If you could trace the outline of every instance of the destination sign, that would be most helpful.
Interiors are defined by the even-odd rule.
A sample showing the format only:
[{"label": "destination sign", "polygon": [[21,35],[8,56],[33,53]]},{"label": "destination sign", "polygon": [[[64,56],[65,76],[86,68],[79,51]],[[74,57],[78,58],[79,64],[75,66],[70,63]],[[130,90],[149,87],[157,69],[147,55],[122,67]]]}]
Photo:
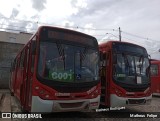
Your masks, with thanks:
[{"label": "destination sign", "polygon": [[56,31],[48,31],[48,38],[51,39],[58,39],[65,40],[73,42],[77,42],[83,44],[88,44],[86,45],[94,46],[94,41],[96,41],[92,38],[86,37],[82,35],[83,36],[71,33],[60,32]]}]

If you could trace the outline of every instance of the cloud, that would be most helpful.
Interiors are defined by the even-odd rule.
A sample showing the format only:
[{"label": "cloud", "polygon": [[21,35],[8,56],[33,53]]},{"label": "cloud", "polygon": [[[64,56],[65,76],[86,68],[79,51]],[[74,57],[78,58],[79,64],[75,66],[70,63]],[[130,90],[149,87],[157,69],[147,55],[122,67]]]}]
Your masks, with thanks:
[{"label": "cloud", "polygon": [[[150,54],[153,50],[154,51],[160,47],[159,45],[160,41],[160,34],[159,35],[160,25],[159,23],[160,19],[160,13],[157,11],[160,11],[160,6],[159,8],[160,1],[158,0],[151,1],[147,0],[133,0],[135,1],[127,0],[103,0],[99,1],[95,0],[86,0],[86,7],[79,7],[78,10],[77,14],[73,14],[68,20],[76,22],[75,23],[75,25],[84,27],[87,23],[92,23],[95,28],[98,29],[105,29],[104,31],[98,30],[95,31],[96,35],[103,35],[101,36],[94,36],[98,39],[104,39],[100,41],[107,41],[107,39],[114,39],[118,40],[119,39],[115,37],[110,35],[106,35],[106,33],[111,33],[116,36],[118,36],[118,31],[118,27],[121,27],[122,33],[122,41],[126,41],[141,45],[147,48],[147,49]],[[123,33],[124,32],[122,31],[131,33],[144,37],[145,39],[140,38],[128,35]],[[77,5],[78,0],[72,3],[73,7]],[[148,43],[152,43],[153,47]],[[113,31],[113,29],[117,30],[117,31]],[[159,41],[155,41],[155,40],[159,40]],[[147,40],[149,37],[150,39]],[[146,40],[148,41],[147,43]]]},{"label": "cloud", "polygon": [[[153,25],[157,25],[158,21],[160,18],[160,17],[158,17],[160,14],[157,12],[155,12],[160,10],[158,6],[160,3],[159,1],[151,2],[150,1],[146,2],[146,0],[136,1],[124,0],[118,1],[120,0],[102,0],[99,2],[96,1],[98,0],[91,0],[93,1],[87,0],[89,1],[86,1],[87,6],[84,8],[79,8],[78,12],[77,14],[73,14],[70,18],[70,20],[72,20],[76,21],[76,23],[81,25],[85,24],[89,22],[92,22],[95,27],[98,28],[112,28],[114,29],[120,27],[125,30],[130,30],[137,31],[138,26],[139,28],[138,30],[146,26],[147,27],[151,27],[151,25],[154,29]],[[74,6],[76,6],[76,2],[75,2],[71,4]],[[155,24],[150,21],[154,21],[156,22]],[[155,8],[153,7],[150,6],[155,6]]]},{"label": "cloud", "polygon": [[32,7],[38,11],[42,11],[46,8],[45,3],[46,5],[46,0],[32,0]]},{"label": "cloud", "polygon": [[[30,31],[35,29],[40,25],[44,25],[43,23],[50,25],[57,26],[55,25],[64,26],[83,32],[88,33],[96,37],[98,40],[103,39],[106,41],[106,39],[119,39],[113,36],[114,35],[118,36],[118,31],[113,31],[113,30],[118,30],[118,27],[121,27],[122,33],[122,41],[127,41],[142,45],[147,48],[148,52],[152,52],[159,48],[160,35],[159,33],[160,27],[159,20],[160,22],[160,6],[159,8],[160,1],[158,0],[151,1],[149,0],[107,0],[99,0],[101,1],[93,0],[23,0],[25,1],[17,0],[13,1],[9,5],[7,0],[5,0],[0,6],[0,24],[6,24],[2,27],[9,27],[6,25],[12,26],[16,26],[23,27],[25,30]],[[153,38],[148,40],[131,36],[122,32],[127,32],[147,38]],[[13,21],[6,19],[7,20],[1,19],[5,17],[15,19],[24,20],[28,21]],[[111,33],[110,35],[106,35],[106,33]],[[87,29],[81,29],[85,27]],[[159,41],[153,41],[158,39]],[[39,24],[35,23],[38,21]],[[152,44],[154,46],[149,46]]]},{"label": "cloud", "polygon": [[4,15],[0,13],[0,17],[4,18],[5,16]]},{"label": "cloud", "polygon": [[14,8],[13,7],[12,12],[10,18],[14,18],[18,15],[19,11],[18,9]]},{"label": "cloud", "polygon": [[76,8],[86,8],[87,6],[87,0],[71,0],[71,5]]}]

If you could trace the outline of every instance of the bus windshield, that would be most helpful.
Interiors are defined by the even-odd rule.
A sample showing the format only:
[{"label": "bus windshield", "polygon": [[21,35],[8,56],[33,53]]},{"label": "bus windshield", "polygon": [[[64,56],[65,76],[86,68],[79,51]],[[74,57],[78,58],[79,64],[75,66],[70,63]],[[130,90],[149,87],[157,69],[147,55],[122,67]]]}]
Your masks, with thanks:
[{"label": "bus windshield", "polygon": [[98,51],[88,47],[89,48],[87,48],[83,46],[71,45],[62,43],[52,42],[40,42],[40,48],[38,64],[38,74],[41,78],[53,81],[66,82],[84,82],[97,81],[98,79],[98,69],[99,71],[98,64]]},{"label": "bus windshield", "polygon": [[114,69],[113,73],[114,77],[114,79],[115,81],[127,84],[131,85],[130,84],[136,85],[134,84],[148,84],[149,82],[149,59],[146,57],[141,56],[143,55],[136,55],[121,53],[115,53],[113,57],[113,58],[115,62],[113,65]]}]

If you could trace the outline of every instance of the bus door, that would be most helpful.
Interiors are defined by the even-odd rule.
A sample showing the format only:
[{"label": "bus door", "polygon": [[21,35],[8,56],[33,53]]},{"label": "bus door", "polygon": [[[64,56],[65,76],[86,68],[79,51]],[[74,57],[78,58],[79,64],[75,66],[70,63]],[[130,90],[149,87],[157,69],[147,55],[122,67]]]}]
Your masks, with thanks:
[{"label": "bus door", "polygon": [[108,99],[109,95],[108,88],[109,90],[108,86],[108,82],[107,73],[109,71],[108,68],[108,55],[109,57],[108,53],[104,52],[105,53],[101,53],[100,66],[100,71],[101,85],[101,105],[107,105],[108,104],[108,100],[110,99]]},{"label": "bus door", "polygon": [[22,99],[23,105],[24,107],[22,108],[27,109],[29,110],[30,106],[30,102],[31,98],[32,94],[31,96],[31,91],[32,81],[33,71],[31,70],[33,70],[32,66],[33,68],[34,57],[32,55],[32,51],[31,53],[32,48],[32,44],[30,43],[29,43],[26,48],[25,50],[26,54],[25,54],[26,56],[25,57],[24,72],[23,81],[24,79],[23,87],[22,85],[23,91]]}]

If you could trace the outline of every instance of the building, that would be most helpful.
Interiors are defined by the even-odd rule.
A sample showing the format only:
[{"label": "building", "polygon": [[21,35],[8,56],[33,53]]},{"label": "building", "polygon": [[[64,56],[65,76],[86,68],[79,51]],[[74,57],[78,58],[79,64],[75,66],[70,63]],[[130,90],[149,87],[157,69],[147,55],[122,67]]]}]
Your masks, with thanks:
[{"label": "building", "polygon": [[10,70],[11,64],[13,61],[13,60],[17,54],[18,52],[24,45],[25,44],[29,41],[29,38],[33,35],[29,33],[19,32],[15,33],[11,32],[0,31],[0,89],[4,88],[8,88],[10,76]]}]

